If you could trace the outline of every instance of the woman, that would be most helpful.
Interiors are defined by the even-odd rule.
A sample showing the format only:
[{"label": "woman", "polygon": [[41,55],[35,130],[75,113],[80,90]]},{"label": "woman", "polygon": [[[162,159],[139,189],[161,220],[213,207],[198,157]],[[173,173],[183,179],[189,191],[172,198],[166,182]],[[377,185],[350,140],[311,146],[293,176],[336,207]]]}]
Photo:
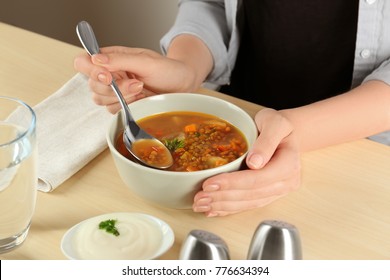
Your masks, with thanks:
[{"label": "woman", "polygon": [[116,47],[103,48],[102,53],[91,58],[84,54],[75,59],[75,68],[90,77],[90,86],[94,92],[93,97],[96,103],[107,107],[110,112],[116,112],[120,107],[108,86],[111,80],[110,71],[118,82],[129,103],[149,95],[167,92],[193,92],[205,82],[225,92],[269,107],[257,113],[255,119],[259,132],[259,137],[249,152],[246,161],[249,169],[208,178],[203,184],[203,188],[194,198],[193,210],[209,217],[226,215],[266,205],[298,188],[300,183],[300,154],[306,151],[365,137],[390,129],[390,2],[383,0],[355,0],[341,1],[307,0],[298,1],[284,0],[207,1],[181,0],[175,24],[161,41],[164,55],[143,49]]}]

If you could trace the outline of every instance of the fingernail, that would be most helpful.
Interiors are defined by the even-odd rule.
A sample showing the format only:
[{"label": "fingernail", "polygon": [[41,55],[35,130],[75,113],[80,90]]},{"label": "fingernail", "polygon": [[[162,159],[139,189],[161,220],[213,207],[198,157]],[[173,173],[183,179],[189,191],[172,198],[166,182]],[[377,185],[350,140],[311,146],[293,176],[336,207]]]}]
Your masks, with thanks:
[{"label": "fingernail", "polygon": [[201,198],[195,203],[200,206],[201,205],[207,205],[211,203],[212,201],[211,197],[205,197]]},{"label": "fingernail", "polygon": [[214,217],[218,216],[218,213],[216,212],[210,212],[206,214],[206,217],[210,217],[208,218],[213,217]]},{"label": "fingernail", "polygon": [[138,93],[143,89],[144,85],[144,83],[139,81],[136,82],[129,85],[129,91],[132,93]]},{"label": "fingernail", "polygon": [[204,205],[200,206],[195,206],[193,209],[194,212],[206,212],[211,210],[211,207],[208,205]]},{"label": "fingernail", "polygon": [[257,154],[253,154],[249,159],[249,162],[248,162],[250,166],[248,167],[252,168],[257,169],[261,168],[264,161],[263,157],[261,155]]},{"label": "fingernail", "polygon": [[97,77],[100,82],[105,83],[107,82],[107,76],[105,74],[101,73],[97,75]]},{"label": "fingernail", "polygon": [[211,210],[211,208],[210,204],[212,201],[213,200],[209,197],[203,197],[199,199],[194,203],[193,208],[194,212],[206,212]]},{"label": "fingernail", "polygon": [[209,192],[216,191],[220,189],[220,186],[216,184],[210,184],[212,185],[207,185],[202,189],[206,192]]},{"label": "fingernail", "polygon": [[101,54],[95,54],[97,55],[93,55],[92,58],[93,62],[97,64],[107,64],[109,61],[108,56]]}]

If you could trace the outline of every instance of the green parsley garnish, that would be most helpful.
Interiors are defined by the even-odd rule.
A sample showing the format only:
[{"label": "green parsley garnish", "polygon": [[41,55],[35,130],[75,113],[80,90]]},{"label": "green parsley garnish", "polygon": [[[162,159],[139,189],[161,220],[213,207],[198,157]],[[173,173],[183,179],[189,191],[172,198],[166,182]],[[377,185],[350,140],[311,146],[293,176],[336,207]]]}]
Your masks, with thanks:
[{"label": "green parsley garnish", "polygon": [[176,138],[172,139],[167,139],[163,140],[164,145],[171,151],[174,151],[179,148],[183,148],[185,146],[185,142],[184,139],[181,139]]},{"label": "green parsley garnish", "polygon": [[110,219],[109,220],[103,221],[99,223],[99,229],[105,230],[108,233],[112,234],[116,236],[119,236],[120,234],[118,230],[115,226],[115,225],[117,221],[118,220],[114,220]]}]

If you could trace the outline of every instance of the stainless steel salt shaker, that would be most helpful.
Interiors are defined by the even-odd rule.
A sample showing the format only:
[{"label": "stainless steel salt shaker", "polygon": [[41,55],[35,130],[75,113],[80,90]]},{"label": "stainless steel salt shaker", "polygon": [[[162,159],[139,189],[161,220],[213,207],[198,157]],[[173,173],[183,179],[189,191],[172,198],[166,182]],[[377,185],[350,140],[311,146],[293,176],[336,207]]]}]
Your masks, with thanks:
[{"label": "stainless steel salt shaker", "polygon": [[282,221],[272,220],[266,220],[259,224],[252,238],[247,258],[251,260],[297,260],[302,259],[302,253],[300,237],[297,228],[293,225]]},{"label": "stainless steel salt shaker", "polygon": [[179,259],[182,260],[230,260],[229,250],[227,245],[223,239],[216,235],[210,232],[202,230],[192,230],[188,235],[181,248],[180,253]]}]

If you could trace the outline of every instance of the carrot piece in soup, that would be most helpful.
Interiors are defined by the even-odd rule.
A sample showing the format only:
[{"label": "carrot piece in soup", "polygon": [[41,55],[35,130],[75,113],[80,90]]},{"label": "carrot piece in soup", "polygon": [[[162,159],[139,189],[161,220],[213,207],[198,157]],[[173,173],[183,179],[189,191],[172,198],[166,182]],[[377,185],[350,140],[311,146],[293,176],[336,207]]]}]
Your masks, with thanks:
[{"label": "carrot piece in soup", "polygon": [[184,131],[187,133],[191,132],[195,132],[197,131],[197,127],[196,124],[189,124],[191,125],[187,125],[184,127]]},{"label": "carrot piece in soup", "polygon": [[225,145],[219,145],[218,144],[217,149],[221,152],[227,151],[231,149],[231,145],[227,145],[229,144]]}]

